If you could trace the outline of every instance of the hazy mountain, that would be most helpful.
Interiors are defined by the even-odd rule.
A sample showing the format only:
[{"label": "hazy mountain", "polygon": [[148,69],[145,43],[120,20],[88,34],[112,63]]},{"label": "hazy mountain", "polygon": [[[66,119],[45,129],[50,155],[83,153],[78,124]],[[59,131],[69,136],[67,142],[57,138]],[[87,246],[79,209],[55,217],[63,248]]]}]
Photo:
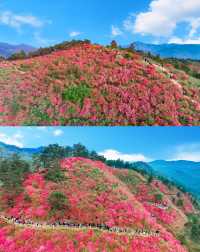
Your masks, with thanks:
[{"label": "hazy mountain", "polygon": [[32,155],[37,153],[41,152],[43,148],[42,147],[36,148],[20,148],[16,146],[12,145],[9,145],[2,142],[0,142],[0,150],[2,155],[4,156],[13,155],[11,154],[16,153],[24,157],[29,157],[30,159]]},{"label": "hazy mountain", "polygon": [[163,176],[166,177],[171,180],[183,185],[185,188],[199,197],[200,197],[200,162],[184,161],[170,161],[158,160],[149,163],[153,170]]},{"label": "hazy mountain", "polygon": [[25,44],[13,45],[6,43],[0,43],[0,56],[6,57],[6,58],[17,52],[20,52],[22,50],[28,53],[29,52],[33,51],[36,49],[33,47]]},{"label": "hazy mountain", "polygon": [[140,161],[138,162],[134,162],[134,167],[137,169],[139,169],[144,171],[148,173],[154,173],[154,171],[152,167],[147,163],[145,162]]},{"label": "hazy mountain", "polygon": [[187,59],[200,60],[200,44],[183,44],[185,45],[177,44],[162,44],[158,45],[152,44],[147,44],[140,42],[139,42],[132,43],[136,50],[144,51],[145,52],[149,52],[153,54],[154,55],[159,55],[164,58],[169,58],[174,57],[172,58]]}]

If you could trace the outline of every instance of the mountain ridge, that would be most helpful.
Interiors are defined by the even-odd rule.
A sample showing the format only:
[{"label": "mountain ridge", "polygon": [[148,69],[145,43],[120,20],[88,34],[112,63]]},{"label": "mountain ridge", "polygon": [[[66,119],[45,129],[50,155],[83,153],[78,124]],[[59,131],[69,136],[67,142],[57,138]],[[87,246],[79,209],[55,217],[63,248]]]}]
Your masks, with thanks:
[{"label": "mountain ridge", "polygon": [[151,44],[140,42],[134,42],[131,46],[136,48],[134,49],[145,52],[149,52],[153,54],[154,55],[159,55],[160,57],[167,58],[187,59],[200,60],[200,44],[173,44],[175,43],[169,44]]},{"label": "mountain ridge", "polygon": [[22,50],[26,52],[27,53],[31,52],[36,50],[37,49],[33,47],[33,46],[25,44],[21,43],[23,44],[15,44],[17,45],[1,42],[0,43],[0,56],[7,58],[11,56],[12,54],[22,51]]},{"label": "mountain ridge", "polygon": [[153,171],[158,174],[165,177],[170,180],[174,182],[176,182],[183,186],[189,191],[199,197],[200,193],[199,182],[200,184],[200,162],[196,162],[183,160],[171,161],[155,160],[157,161],[150,162],[149,164]]},{"label": "mountain ridge", "polygon": [[6,143],[0,141],[0,149],[2,153],[2,154],[6,156],[11,155],[15,153],[22,155],[25,155],[31,158],[32,155],[35,154],[36,154],[42,151],[43,147],[33,148],[22,148],[15,145],[6,144]]}]

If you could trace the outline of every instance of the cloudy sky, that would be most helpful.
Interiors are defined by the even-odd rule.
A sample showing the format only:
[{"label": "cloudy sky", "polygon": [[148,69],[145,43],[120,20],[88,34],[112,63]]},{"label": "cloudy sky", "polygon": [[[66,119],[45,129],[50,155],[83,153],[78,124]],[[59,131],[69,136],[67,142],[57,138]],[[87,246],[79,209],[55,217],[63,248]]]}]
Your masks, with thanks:
[{"label": "cloudy sky", "polygon": [[0,0],[0,41],[12,43],[27,43],[36,46],[44,46],[73,38],[88,39],[98,43],[107,44],[114,38],[121,44],[125,45],[134,41],[140,41],[156,43],[173,43],[200,43],[200,0],[142,0],[138,1],[130,0],[103,0],[99,1],[95,0],[76,0],[72,1],[61,0],[57,1],[47,0]]},{"label": "cloudy sky", "polygon": [[15,145],[21,147],[37,147],[55,143],[62,145],[72,145],[79,142],[85,145],[91,150],[95,150],[110,159],[117,159],[119,158],[128,161],[149,161],[157,159],[176,160],[185,160],[200,161],[200,127],[112,127],[33,127],[0,127],[0,141],[9,144]]}]

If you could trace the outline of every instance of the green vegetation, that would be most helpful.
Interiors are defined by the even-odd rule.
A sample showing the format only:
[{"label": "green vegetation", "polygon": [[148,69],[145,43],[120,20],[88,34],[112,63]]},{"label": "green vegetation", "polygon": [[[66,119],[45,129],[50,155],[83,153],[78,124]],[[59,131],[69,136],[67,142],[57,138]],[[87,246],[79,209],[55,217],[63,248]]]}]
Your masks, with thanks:
[{"label": "green vegetation", "polygon": [[111,42],[111,48],[115,49],[118,48],[117,42],[114,40]]},{"label": "green vegetation", "polygon": [[16,60],[21,59],[25,59],[27,55],[26,54],[22,49],[21,51],[13,54],[9,57],[9,60]]},{"label": "green vegetation", "polygon": [[54,211],[60,210],[61,211],[66,210],[69,206],[69,205],[68,201],[66,197],[62,192],[59,192],[55,191],[57,192],[52,192],[49,197],[48,200],[49,203],[51,207],[51,210]]},{"label": "green vegetation", "polygon": [[90,44],[90,41],[88,40],[74,40],[70,41],[65,41],[56,45],[44,48],[40,48],[37,50],[33,52],[31,52],[27,54],[23,51],[14,54],[10,56],[9,60],[13,60],[20,59],[36,57],[46,55],[56,51],[68,49],[76,45],[86,44]]},{"label": "green vegetation", "polygon": [[95,188],[95,189],[98,193],[102,193],[107,191],[108,190],[108,186],[105,184],[97,184]]},{"label": "green vegetation", "polygon": [[1,158],[0,161],[0,181],[2,185],[2,186],[9,194],[14,196],[22,191],[23,187],[22,184],[26,175],[30,172],[30,167],[29,163],[23,160],[16,154],[6,158]]},{"label": "green vegetation", "polygon": [[17,99],[13,99],[11,105],[11,114],[14,116],[16,116],[18,112],[19,112],[21,108],[19,102],[18,104]]},{"label": "green vegetation", "polygon": [[34,161],[35,166],[40,167],[51,169],[53,166],[53,169],[58,169],[59,164],[58,161],[63,158],[66,157],[66,152],[65,148],[62,147],[57,144],[53,144],[46,147],[42,150],[40,154],[36,155],[35,154]]},{"label": "green vegetation", "polygon": [[178,199],[177,203],[176,203],[178,207],[182,207],[183,205],[183,200],[182,199]]},{"label": "green vegetation", "polygon": [[74,85],[70,86],[63,91],[62,95],[62,99],[65,101],[70,101],[74,103],[78,103],[79,105],[83,106],[84,99],[91,96],[91,90],[89,86],[84,83],[83,83],[77,86]]},{"label": "green vegetation", "polygon": [[66,180],[67,179],[64,174],[60,169],[53,169],[55,170],[49,169],[51,170],[48,170],[47,174],[45,174],[44,178],[49,181],[54,181],[52,182],[58,183]]},{"label": "green vegetation", "polygon": [[120,174],[119,176],[120,180],[124,182],[124,183],[130,185],[128,184],[133,185],[133,184],[135,185],[137,184],[139,180],[138,179],[133,172],[133,171],[130,170],[127,175]]},{"label": "green vegetation", "polygon": [[102,176],[102,172],[98,169],[94,169],[87,175],[90,177],[95,179],[101,176]]},{"label": "green vegetation", "polygon": [[181,238],[181,242],[187,246],[187,247],[191,249],[190,251],[198,252],[199,251],[199,247],[200,231],[200,216],[195,214],[189,214],[188,217],[189,222],[185,224],[185,229],[184,233]]},{"label": "green vegetation", "polygon": [[147,183],[150,184],[151,184],[153,180],[153,176],[151,175],[149,175]]},{"label": "green vegetation", "polygon": [[[158,55],[154,55],[149,52],[147,53],[141,52],[141,54],[148,58],[151,61],[155,61],[163,66],[165,64],[170,64],[176,69],[179,71],[183,71],[184,72],[188,75],[190,76],[190,81],[189,79],[190,84],[194,84],[194,86],[199,86],[200,73],[200,61],[194,60],[185,59],[167,58],[162,58]],[[130,51],[133,48],[129,48]],[[134,51],[133,49],[132,51]],[[198,68],[199,70],[197,70]]]},{"label": "green vegetation", "polygon": [[159,202],[163,200],[163,195],[158,193],[159,194],[155,194],[155,196],[154,194],[155,200]]}]

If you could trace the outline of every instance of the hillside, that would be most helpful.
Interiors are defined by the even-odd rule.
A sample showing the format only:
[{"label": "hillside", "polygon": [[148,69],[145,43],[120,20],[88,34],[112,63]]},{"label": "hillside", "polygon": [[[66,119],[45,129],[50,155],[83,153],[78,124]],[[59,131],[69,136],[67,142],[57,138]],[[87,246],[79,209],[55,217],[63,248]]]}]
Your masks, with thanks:
[{"label": "hillside", "polygon": [[[200,177],[200,162],[184,161],[174,161],[157,160],[148,163],[142,162],[136,162],[132,163],[133,168],[144,171],[148,174],[160,175],[181,186],[182,186],[197,197],[199,197],[200,193],[199,189]],[[16,153],[25,159],[31,160],[35,154],[39,154],[43,151],[45,147],[33,148],[21,148],[0,142],[0,155],[6,157]],[[76,148],[77,147],[65,146],[66,151],[65,156],[77,156],[78,154]],[[92,159],[99,156],[95,153],[97,155],[93,157],[86,147],[81,145],[78,149],[83,147],[86,156]],[[112,162],[110,165],[112,166]],[[108,163],[109,165],[109,160]]]},{"label": "hillside", "polygon": [[35,50],[35,48],[31,46],[23,44],[17,45],[13,45],[6,43],[0,43],[0,56],[7,58],[9,57],[13,54],[17,53],[23,50],[23,51],[27,53],[31,52]]},{"label": "hillside", "polygon": [[170,180],[171,181],[176,183],[185,188],[190,192],[198,197],[199,197],[200,193],[200,189],[199,185],[200,181],[200,162],[184,161],[185,160],[175,161],[156,160],[151,162],[147,163],[138,162],[133,164],[134,166],[140,170],[146,171],[147,173],[151,173],[155,175],[160,176],[159,175]]},{"label": "hillside", "polygon": [[[173,234],[169,231],[174,225],[172,222],[176,219],[183,225],[178,228],[183,228],[184,224],[187,220],[185,213],[177,209],[172,204],[166,212],[166,217],[153,207],[150,212],[140,197],[132,191],[112,173],[114,170],[106,166],[102,163],[80,158],[70,158],[62,161],[61,165],[64,176],[63,181],[58,183],[51,181],[45,179],[46,171],[39,172],[28,175],[23,183],[23,187],[24,191],[17,196],[11,205],[8,205],[8,196],[4,191],[1,197],[1,247],[2,251],[12,248],[10,251],[18,250],[23,247],[24,251],[55,251],[61,251],[65,250],[74,251],[82,251],[84,247],[89,251],[120,251],[160,251],[187,251],[187,249],[180,245]],[[65,196],[67,200],[64,205],[60,209],[58,202],[51,205],[49,199],[49,195],[56,192]],[[150,197],[147,201],[152,204],[154,198]],[[154,210],[157,217],[151,217]],[[10,221],[6,218],[12,216]],[[70,221],[71,224],[63,225]],[[58,225],[54,227],[55,221]]]},{"label": "hillside", "polygon": [[150,163],[150,164],[153,169],[153,170],[166,177],[181,184],[186,187],[189,191],[193,193],[198,197],[199,197],[200,193],[200,189],[199,185],[200,179],[200,164],[199,162],[181,161],[155,161]]},{"label": "hillside", "polygon": [[179,44],[163,44],[159,45],[155,44],[148,44],[140,42],[136,42],[134,43],[135,49],[140,50],[145,52],[149,52],[155,55],[159,55],[161,57],[166,58],[170,58],[187,59],[200,60],[200,45],[198,44],[183,44],[185,45]]},{"label": "hillside", "polygon": [[[182,194],[175,188],[169,189],[159,181],[155,180],[148,182],[148,178],[134,171],[122,170],[111,168],[100,162],[82,158],[68,158],[61,161],[59,173],[63,176],[49,176],[56,167],[41,169],[32,173],[27,173],[22,184],[23,190],[16,195],[12,193],[12,198],[8,191],[1,188],[0,207],[0,251],[7,251],[25,251],[29,252],[36,251],[105,251],[166,252],[173,251],[184,252],[189,250],[179,242],[177,237],[182,237],[181,240],[194,251],[198,251],[197,243],[191,241],[185,230],[185,226],[189,221],[187,214],[197,214],[189,196]],[[181,199],[182,204],[176,204]]]},{"label": "hillside", "polygon": [[143,55],[133,51],[95,45],[87,43],[78,43],[63,50],[52,49],[47,49],[43,51],[45,55],[22,60],[10,61],[4,61],[0,63],[0,94],[3,98],[0,102],[0,124],[3,125],[200,125],[200,92],[197,79],[191,79],[189,75],[182,71],[177,71],[171,64],[160,65],[158,62],[150,60]]}]

